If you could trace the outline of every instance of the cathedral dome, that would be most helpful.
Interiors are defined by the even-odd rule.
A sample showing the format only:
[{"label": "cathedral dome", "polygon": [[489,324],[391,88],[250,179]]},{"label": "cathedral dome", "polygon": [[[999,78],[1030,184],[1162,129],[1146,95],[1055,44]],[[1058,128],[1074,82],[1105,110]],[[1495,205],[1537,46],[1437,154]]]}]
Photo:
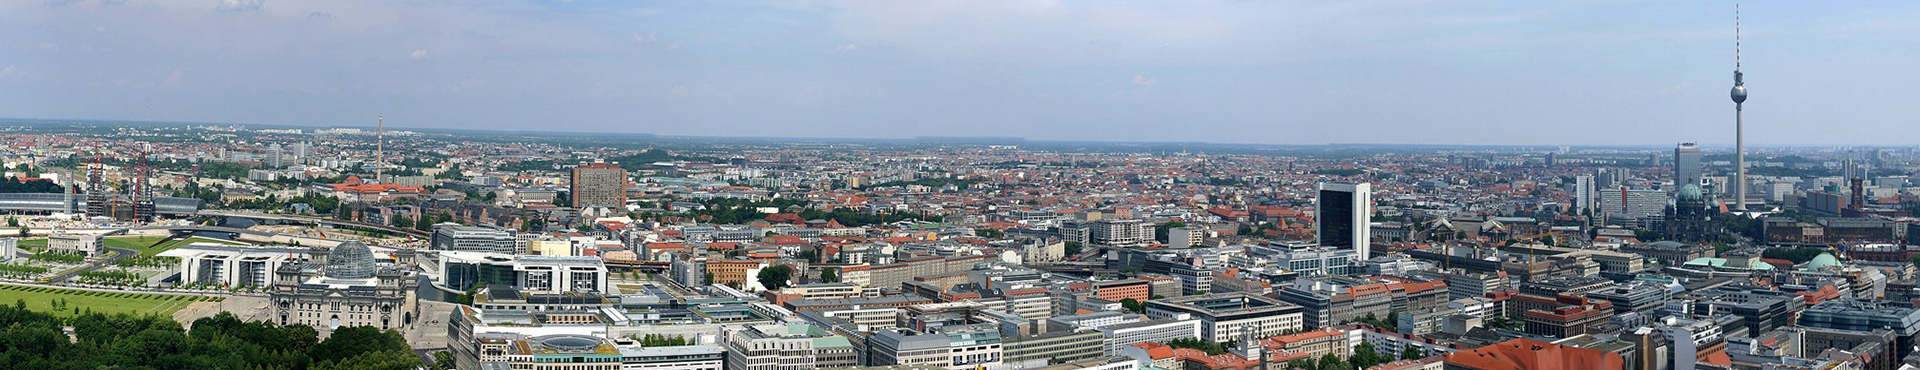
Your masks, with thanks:
[{"label": "cathedral dome", "polygon": [[1704,198],[1702,190],[1698,184],[1685,184],[1678,191],[1677,197],[1681,200],[1704,200]]},{"label": "cathedral dome", "polygon": [[327,257],[327,264],[325,268],[325,277],[339,279],[361,279],[373,277],[375,268],[374,259],[368,247],[364,243],[348,241],[340,244],[332,248]]}]

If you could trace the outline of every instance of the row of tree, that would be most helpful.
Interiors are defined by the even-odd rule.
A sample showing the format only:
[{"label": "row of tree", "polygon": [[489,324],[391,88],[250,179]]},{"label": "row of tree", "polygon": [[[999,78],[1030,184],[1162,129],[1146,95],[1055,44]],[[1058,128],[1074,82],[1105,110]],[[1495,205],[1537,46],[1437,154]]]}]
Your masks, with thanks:
[{"label": "row of tree", "polygon": [[13,177],[0,178],[0,193],[60,193],[64,191],[64,187],[56,184],[52,181],[43,179],[36,179],[29,181],[22,181],[21,179]]},{"label": "row of tree", "polygon": [[[84,313],[67,319],[28,310],[24,300],[10,306],[0,306],[0,364],[7,368],[28,369],[374,369],[412,370],[422,365],[398,332],[362,327],[340,328],[322,342],[314,329],[303,325],[278,326],[262,322],[245,322],[226,312],[196,321],[189,332],[167,317],[151,315]],[[62,333],[62,326],[72,326],[75,340]]]}]

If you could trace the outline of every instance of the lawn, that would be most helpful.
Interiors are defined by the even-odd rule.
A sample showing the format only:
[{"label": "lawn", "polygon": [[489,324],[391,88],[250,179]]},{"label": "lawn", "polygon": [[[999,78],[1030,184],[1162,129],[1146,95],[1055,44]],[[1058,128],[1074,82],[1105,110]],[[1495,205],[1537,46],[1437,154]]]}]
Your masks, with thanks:
[{"label": "lawn", "polygon": [[49,241],[45,238],[37,238],[35,239],[22,239],[18,240],[17,245],[19,248],[30,251],[38,251],[44,249],[47,245]]},{"label": "lawn", "polygon": [[[0,302],[11,304],[24,301],[29,310],[52,313],[62,316],[75,316],[83,309],[91,312],[169,315],[194,302],[219,302],[225,298],[213,297],[78,290],[31,286],[0,284]],[[65,309],[55,309],[54,300],[66,299]]]},{"label": "lawn", "polygon": [[184,245],[201,242],[231,245],[245,245],[241,243],[217,239],[198,237],[191,237],[172,241],[156,246],[148,247],[166,237],[158,236],[135,236],[133,237],[111,237],[102,242],[106,247],[131,249],[139,252],[139,256],[151,256]]}]

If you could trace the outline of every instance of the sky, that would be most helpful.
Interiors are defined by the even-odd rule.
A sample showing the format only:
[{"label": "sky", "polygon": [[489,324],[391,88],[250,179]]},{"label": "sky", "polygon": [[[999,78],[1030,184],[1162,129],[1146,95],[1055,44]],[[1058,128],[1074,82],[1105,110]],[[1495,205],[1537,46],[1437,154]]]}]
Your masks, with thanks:
[{"label": "sky", "polygon": [[[1014,136],[1037,140],[1158,141],[1281,144],[1370,143],[1565,145],[1732,144],[1733,136],[1734,3],[1726,1],[1542,1],[1418,0],[1398,1],[1016,0],[732,1],[0,0],[0,117],[127,120],[369,127],[380,113],[394,127],[641,133],[711,136],[878,138],[926,136]],[[1920,57],[1920,2],[1755,1],[1742,3],[1742,65],[1748,81],[1747,138],[1754,145],[1910,145],[1920,136],[1920,105],[1905,103],[1897,92],[1920,82],[1913,66]]]}]

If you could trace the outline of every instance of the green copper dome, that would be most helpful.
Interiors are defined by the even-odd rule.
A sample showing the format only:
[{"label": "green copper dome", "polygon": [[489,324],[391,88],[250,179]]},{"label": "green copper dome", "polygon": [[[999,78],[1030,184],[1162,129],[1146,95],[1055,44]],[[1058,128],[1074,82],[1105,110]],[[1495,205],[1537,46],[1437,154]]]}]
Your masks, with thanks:
[{"label": "green copper dome", "polygon": [[1841,265],[1836,257],[1829,253],[1822,253],[1811,260],[1802,268],[1805,270],[1812,270],[1821,269],[1826,267],[1839,266]]}]

